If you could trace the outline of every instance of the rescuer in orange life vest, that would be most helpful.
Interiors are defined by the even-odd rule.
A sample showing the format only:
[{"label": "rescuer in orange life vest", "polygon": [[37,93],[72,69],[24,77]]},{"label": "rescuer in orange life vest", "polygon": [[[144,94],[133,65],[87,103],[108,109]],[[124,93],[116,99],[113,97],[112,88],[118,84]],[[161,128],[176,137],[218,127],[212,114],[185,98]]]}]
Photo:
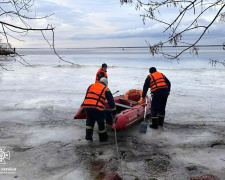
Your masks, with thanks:
[{"label": "rescuer in orange life vest", "polygon": [[151,115],[152,123],[149,128],[158,129],[158,126],[163,126],[165,115],[165,110],[168,96],[170,92],[171,87],[171,83],[170,82],[162,73],[158,72],[157,71],[155,67],[151,67],[149,70],[150,74],[147,77],[144,84],[143,88],[142,99],[144,100],[146,96],[149,87],[151,90],[152,99],[151,104]]},{"label": "rescuer in orange life vest", "polygon": [[94,82],[99,82],[102,77],[108,78],[107,77],[107,64],[103,63],[101,68],[97,71],[96,76],[96,81]]},{"label": "rescuer in orange life vest", "polygon": [[86,135],[85,139],[88,140],[93,141],[93,131],[95,123],[96,120],[98,124],[99,134],[99,140],[100,142],[104,142],[108,140],[107,129],[106,131],[106,126],[105,111],[104,113],[105,107],[105,102],[107,99],[111,112],[114,117],[116,113],[116,109],[114,100],[111,92],[107,86],[108,86],[108,82],[106,78],[102,77],[98,83],[93,84],[88,87],[86,95],[84,101],[81,106],[85,109],[87,117],[86,124]]}]

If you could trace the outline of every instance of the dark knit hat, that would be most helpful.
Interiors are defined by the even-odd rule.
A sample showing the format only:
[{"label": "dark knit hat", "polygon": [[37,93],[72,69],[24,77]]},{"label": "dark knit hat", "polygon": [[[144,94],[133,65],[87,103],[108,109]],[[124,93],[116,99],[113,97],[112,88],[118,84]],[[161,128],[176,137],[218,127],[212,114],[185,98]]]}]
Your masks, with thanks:
[{"label": "dark knit hat", "polygon": [[157,71],[155,67],[151,67],[149,70],[150,73],[153,73]]}]

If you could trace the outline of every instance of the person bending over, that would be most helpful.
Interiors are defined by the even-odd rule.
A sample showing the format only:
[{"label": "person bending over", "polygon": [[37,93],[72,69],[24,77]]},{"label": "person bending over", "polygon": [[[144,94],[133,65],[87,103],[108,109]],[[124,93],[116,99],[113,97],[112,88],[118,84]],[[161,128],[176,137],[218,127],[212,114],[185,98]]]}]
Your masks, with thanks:
[{"label": "person bending over", "polygon": [[85,139],[88,140],[93,141],[93,131],[96,120],[98,124],[99,134],[99,140],[100,142],[104,142],[108,140],[108,138],[106,126],[106,122],[104,110],[105,110],[105,101],[107,100],[108,103],[112,114],[113,114],[114,117],[116,113],[116,109],[114,100],[112,94],[110,90],[107,86],[108,86],[108,82],[106,78],[102,77],[99,82],[96,83],[89,86],[87,90],[85,98],[81,106],[86,112],[87,119],[86,120],[86,135]]}]

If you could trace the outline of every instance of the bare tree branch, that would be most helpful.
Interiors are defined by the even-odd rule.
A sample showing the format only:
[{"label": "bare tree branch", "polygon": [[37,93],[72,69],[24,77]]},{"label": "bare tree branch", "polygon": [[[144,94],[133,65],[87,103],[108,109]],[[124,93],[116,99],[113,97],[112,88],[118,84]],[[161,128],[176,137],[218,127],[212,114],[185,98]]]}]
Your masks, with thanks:
[{"label": "bare tree branch", "polygon": [[221,65],[225,66],[225,60],[223,61],[216,60],[210,59],[210,62],[209,62],[212,66],[216,67],[217,64],[223,64]]},{"label": "bare tree branch", "polygon": [[[2,35],[9,46],[10,50],[14,51],[10,44],[9,38],[7,37],[11,37],[15,39],[15,40],[24,41],[19,38],[18,38],[14,35],[13,35],[8,32],[11,32],[15,34],[26,35],[31,31],[40,31],[44,39],[60,60],[71,64],[75,64],[65,60],[56,52],[55,47],[55,38],[54,34],[55,28],[51,25],[47,25],[47,27],[45,28],[34,28],[29,25],[30,24],[25,21],[27,20],[31,20],[44,19],[54,14],[52,14],[41,17],[32,16],[28,16],[28,13],[32,12],[31,9],[34,4],[34,0],[0,0],[0,17],[4,16],[7,17],[11,18],[12,22],[11,21],[6,21],[0,20],[0,23],[2,28],[2,32],[0,32],[0,35]],[[14,52],[16,56],[20,58],[19,59],[14,59],[23,65],[30,66],[30,65],[21,55],[16,52]],[[49,30],[52,34],[51,44],[50,42],[45,36],[43,32],[44,32]],[[12,21],[16,21],[18,23],[22,23],[22,27],[21,25],[15,25]],[[5,8],[1,5],[6,4],[9,8]],[[0,41],[3,40],[0,36]]]},{"label": "bare tree branch", "polygon": [[[171,33],[170,32],[167,40],[161,41],[157,44],[153,45],[146,41],[152,55],[161,54],[165,57],[171,59],[178,59],[181,54],[189,50],[193,54],[198,54],[198,50],[197,45],[206,33],[214,23],[218,20],[225,22],[225,11],[224,13],[225,5],[225,0],[206,1],[208,0],[165,0],[161,1],[151,0],[136,0],[136,7],[135,9],[142,12],[141,16],[144,24],[145,24],[146,18],[156,21],[167,26],[162,33],[168,32],[170,29]],[[162,19],[166,17],[163,11],[161,16],[160,12],[163,10],[160,8],[171,8],[174,12],[178,11],[177,15],[173,18],[172,22],[167,22]],[[190,43],[182,41],[186,32],[195,32],[197,29],[200,33],[196,39]],[[168,44],[170,44],[174,47],[180,47],[184,45],[184,49],[180,50],[175,54],[168,54],[163,51],[163,47]],[[213,9],[213,17],[207,25],[200,23],[200,20],[205,17],[208,17],[208,13]],[[132,3],[132,1],[120,0],[121,4],[128,3]],[[186,17],[190,21],[188,25],[184,23]],[[193,15],[193,19],[190,19],[190,13],[194,14]]]},{"label": "bare tree branch", "polygon": [[0,24],[12,27],[18,29],[28,31],[44,31],[42,30],[47,31],[51,31],[55,29],[53,27],[49,28],[48,27],[46,28],[30,28],[17,26],[1,21],[0,21]]}]

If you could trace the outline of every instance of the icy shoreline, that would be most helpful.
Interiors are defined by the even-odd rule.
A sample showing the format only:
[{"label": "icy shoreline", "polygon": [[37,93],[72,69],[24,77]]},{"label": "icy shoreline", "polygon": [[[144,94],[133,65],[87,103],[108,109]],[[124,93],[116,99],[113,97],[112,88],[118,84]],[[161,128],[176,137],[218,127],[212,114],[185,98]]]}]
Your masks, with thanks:
[{"label": "icy shoreline", "polygon": [[[15,174],[2,174],[0,179],[11,179],[16,176],[20,179],[83,179],[85,180],[94,179],[101,173],[109,174],[112,173],[117,173],[126,180],[135,178],[144,179],[153,178],[170,180],[171,179],[187,179],[195,175],[210,174],[215,175],[221,179],[224,177],[224,134],[224,128],[220,127],[204,125],[181,125],[166,123],[164,128],[154,131],[148,129],[147,134],[142,135],[138,133],[139,123],[130,129],[117,133],[120,160],[118,160],[114,136],[114,132],[109,132],[110,138],[108,143],[102,144],[98,142],[98,136],[96,132],[94,135],[94,142],[90,145],[83,139],[84,135],[84,122],[67,121],[67,123],[58,122],[50,123],[45,122],[40,123],[25,125],[21,123],[6,122],[1,124],[1,144],[5,144],[6,148],[11,151],[11,160],[6,162],[8,164],[0,166],[16,168]],[[39,143],[31,144],[26,142],[36,141],[41,136],[43,140]],[[64,139],[66,134],[70,134],[69,139]],[[49,128],[54,134],[50,136]],[[77,135],[71,137],[75,130]],[[45,136],[48,136],[48,141],[45,140]],[[36,128],[36,133],[31,130]],[[103,164],[99,168],[98,164]]]}]

